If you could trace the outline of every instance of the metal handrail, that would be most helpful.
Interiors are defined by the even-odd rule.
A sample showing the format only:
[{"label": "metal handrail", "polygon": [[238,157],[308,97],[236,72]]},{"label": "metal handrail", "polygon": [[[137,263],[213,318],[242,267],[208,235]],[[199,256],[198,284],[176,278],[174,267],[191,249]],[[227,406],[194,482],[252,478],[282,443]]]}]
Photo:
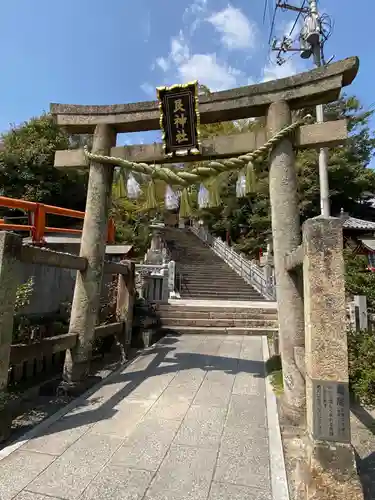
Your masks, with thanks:
[{"label": "metal handrail", "polygon": [[254,263],[244,258],[219,238],[215,237],[205,228],[193,224],[189,228],[199,239],[210,246],[215,253],[240,276],[248,282],[260,293],[267,299],[276,300],[276,287],[273,279],[268,281],[264,277],[262,269]]}]

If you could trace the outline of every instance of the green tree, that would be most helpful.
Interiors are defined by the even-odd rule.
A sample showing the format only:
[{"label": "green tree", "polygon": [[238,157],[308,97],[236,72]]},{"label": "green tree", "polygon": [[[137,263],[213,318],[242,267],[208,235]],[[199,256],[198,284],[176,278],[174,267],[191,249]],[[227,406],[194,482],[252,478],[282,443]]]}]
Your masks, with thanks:
[{"label": "green tree", "polygon": [[[341,99],[326,106],[326,118],[330,120],[346,118],[348,123],[349,137],[344,145],[329,150],[329,178],[331,209],[333,215],[338,215],[342,208],[353,216],[374,219],[374,212],[369,202],[375,192],[375,175],[373,170],[368,167],[375,149],[375,136],[368,123],[373,111],[365,111],[356,97],[342,97]],[[255,191],[243,199],[237,199],[235,193],[236,176],[228,176],[228,183],[222,191],[222,207],[198,212],[209,224],[214,233],[223,237],[223,233],[228,229],[238,249],[252,257],[257,256],[260,248],[264,247],[271,228],[270,207],[268,189],[268,168],[267,161],[255,163],[257,181]],[[320,213],[318,153],[314,150],[306,150],[298,153],[296,162],[300,213],[302,221]],[[264,126],[264,121],[253,121],[241,125],[247,129]],[[247,230],[246,237],[241,236],[241,226],[245,226]],[[226,125],[221,133],[227,133],[231,126]],[[232,124],[237,131],[236,124]],[[314,110],[305,110],[306,113]]]},{"label": "green tree", "polygon": [[50,115],[44,115],[38,118],[33,118],[19,126],[13,128],[8,132],[2,135],[2,149],[0,153],[0,183],[3,195],[15,198],[20,198],[32,201],[37,201],[73,209],[84,210],[86,194],[87,173],[81,173],[74,170],[67,172],[54,168],[54,155],[56,150],[67,149],[78,144],[71,144],[69,136],[58,126]]}]

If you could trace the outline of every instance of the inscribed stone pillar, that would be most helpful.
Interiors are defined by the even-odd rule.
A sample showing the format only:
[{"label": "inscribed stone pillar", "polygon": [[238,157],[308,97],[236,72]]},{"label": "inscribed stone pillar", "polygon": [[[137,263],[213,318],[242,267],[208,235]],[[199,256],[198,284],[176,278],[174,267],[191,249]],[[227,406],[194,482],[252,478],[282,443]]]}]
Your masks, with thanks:
[{"label": "inscribed stone pillar", "polygon": [[330,499],[363,499],[362,491],[357,475],[354,454],[351,446],[349,393],[348,382],[348,357],[347,342],[342,223],[340,219],[319,217],[305,221],[303,229],[304,263],[303,261],[306,336],[305,344],[307,428],[310,439],[310,445],[307,458],[310,470],[310,481],[306,484],[307,500]]},{"label": "inscribed stone pillar", "polygon": [[[99,311],[103,272],[103,267],[107,234],[108,218],[111,200],[111,194],[113,178],[113,166],[92,162],[90,166],[85,215],[83,227],[80,251],[80,256],[85,257],[88,263],[86,270],[82,272],[78,271],[75,286],[69,329],[69,333],[74,333],[78,335],[78,341],[75,348],[67,352],[63,374],[64,382],[62,386],[67,389],[83,381],[88,374],[89,363]],[[110,154],[110,148],[116,144],[116,133],[107,125],[97,125],[95,129],[92,152],[105,155]]]},{"label": "inscribed stone pillar", "polygon": [[128,265],[128,274],[125,276],[119,275],[117,302],[117,321],[124,321],[124,336],[123,340],[126,354],[127,354],[131,344],[132,330],[133,315],[135,296],[135,264],[132,262],[126,261],[123,263]]},{"label": "inscribed stone pillar", "polygon": [[[296,273],[289,273],[285,266],[285,255],[295,249],[300,243],[300,230],[299,213],[297,197],[297,182],[295,168],[295,156],[292,143],[289,138],[285,138],[275,146],[270,155],[270,168],[269,175],[273,246],[278,309],[280,349],[283,370],[284,394],[282,404],[284,416],[288,418],[291,423],[298,424],[303,423],[305,416],[305,390],[304,379],[295,362],[295,348],[304,348],[304,320],[301,276]],[[273,135],[291,123],[291,115],[290,110],[286,102],[276,102],[271,104],[268,111],[267,122],[268,136]]]},{"label": "inscribed stone pillar", "polygon": [[19,271],[22,264],[18,261],[22,245],[22,238],[14,234],[3,231],[0,234],[0,442],[4,441],[9,435],[11,423],[11,415],[4,406],[7,400],[5,393],[7,386],[9,365],[13,328],[14,311],[16,298],[17,288],[19,284]]}]

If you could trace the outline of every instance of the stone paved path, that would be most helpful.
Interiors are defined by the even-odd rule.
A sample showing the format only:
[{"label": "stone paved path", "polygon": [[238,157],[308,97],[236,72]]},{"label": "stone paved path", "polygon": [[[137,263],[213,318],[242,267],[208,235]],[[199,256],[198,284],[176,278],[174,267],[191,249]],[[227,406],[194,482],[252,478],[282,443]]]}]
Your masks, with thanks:
[{"label": "stone paved path", "polygon": [[[126,368],[110,376],[90,396],[80,399],[76,405],[49,426],[45,425],[34,431],[35,436],[10,453],[3,453],[0,462],[0,500],[51,500],[55,499],[114,500],[276,500],[287,498],[279,495],[283,488],[279,478],[272,477],[272,457],[278,461],[280,450],[269,449],[270,440],[274,442],[267,422],[277,427],[276,415],[267,415],[267,396],[263,357],[264,342],[262,338],[234,336],[169,336],[145,352]],[[272,493],[272,483],[280,484],[277,489]]]}]

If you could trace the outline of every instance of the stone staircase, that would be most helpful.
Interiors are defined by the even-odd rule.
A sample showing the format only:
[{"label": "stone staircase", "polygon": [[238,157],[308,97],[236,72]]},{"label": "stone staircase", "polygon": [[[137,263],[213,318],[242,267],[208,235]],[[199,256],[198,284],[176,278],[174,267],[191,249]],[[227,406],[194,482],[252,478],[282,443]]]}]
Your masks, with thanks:
[{"label": "stone staircase", "polygon": [[265,300],[252,286],[247,283],[204,243],[194,234],[186,229],[166,228],[164,237],[172,258],[176,262],[181,281],[179,293],[182,299],[241,301],[261,301]]},{"label": "stone staircase", "polygon": [[172,258],[176,263],[176,267],[182,278],[180,288],[181,299],[172,301],[168,304],[158,304],[157,313],[161,320],[162,330],[186,334],[272,335],[278,332],[278,322],[276,304],[265,299],[251,286],[247,283],[204,243],[194,234],[187,229],[166,228],[164,237]]},{"label": "stone staircase", "polygon": [[234,303],[223,302],[219,305],[209,301],[205,304],[201,302],[195,301],[188,303],[182,300],[179,304],[162,304],[158,305],[157,312],[161,320],[162,330],[176,332],[183,334],[203,334],[256,335],[272,335],[278,332],[278,320],[276,307],[249,307],[237,305],[231,305]]}]

